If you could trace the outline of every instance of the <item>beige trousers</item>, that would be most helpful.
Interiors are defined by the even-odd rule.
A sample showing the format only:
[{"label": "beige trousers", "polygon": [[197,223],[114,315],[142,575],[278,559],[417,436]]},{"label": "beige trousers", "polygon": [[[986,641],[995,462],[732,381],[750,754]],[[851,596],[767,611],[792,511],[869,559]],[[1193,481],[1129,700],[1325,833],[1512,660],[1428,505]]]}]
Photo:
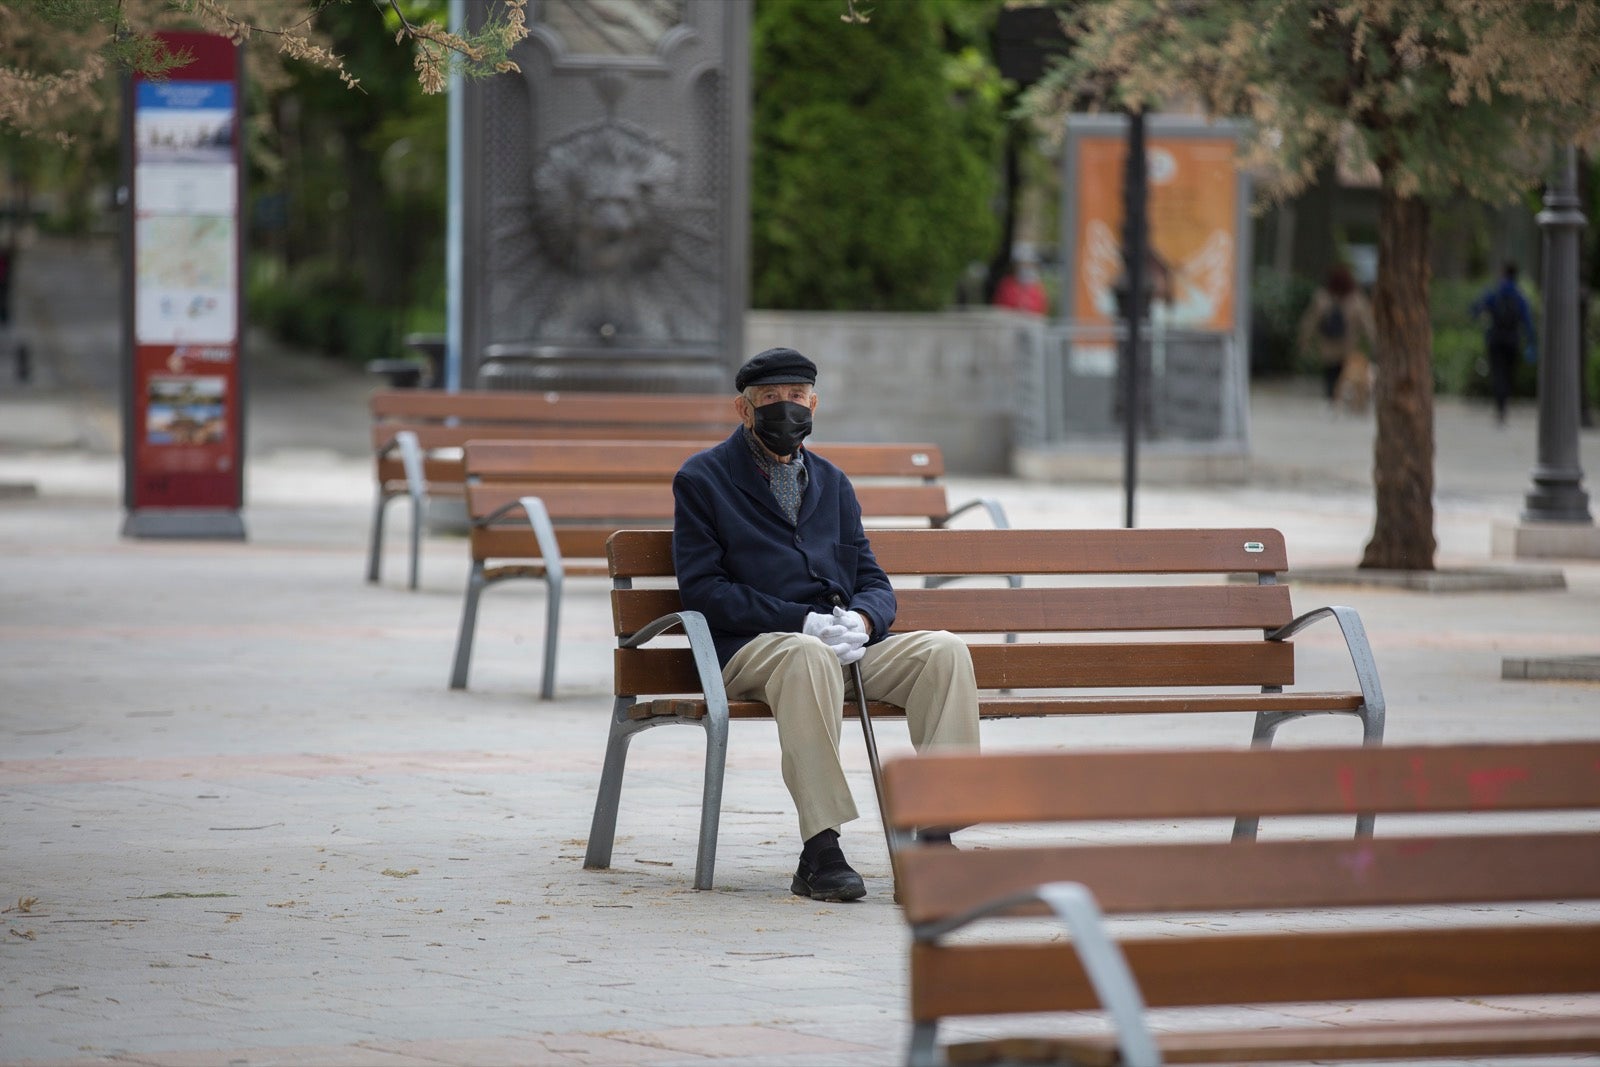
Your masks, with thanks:
[{"label": "beige trousers", "polygon": [[[820,639],[798,633],[772,633],[759,635],[736,653],[722,672],[728,698],[761,700],[770,706],[779,732],[783,778],[797,807],[801,840],[859,817],[839,760],[843,703],[856,697],[852,673]],[[894,635],[867,647],[861,665],[867,698],[903,706],[915,750],[978,748],[978,700],[970,654],[964,642],[945,631],[920,631]]]}]

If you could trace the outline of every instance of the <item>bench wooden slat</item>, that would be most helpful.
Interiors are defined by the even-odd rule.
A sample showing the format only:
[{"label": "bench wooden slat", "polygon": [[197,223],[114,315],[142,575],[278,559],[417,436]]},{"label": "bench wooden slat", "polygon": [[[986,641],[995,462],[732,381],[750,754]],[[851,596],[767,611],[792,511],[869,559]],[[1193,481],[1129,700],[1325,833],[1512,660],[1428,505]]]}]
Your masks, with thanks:
[{"label": "bench wooden slat", "polygon": [[589,483],[611,481],[670,482],[686,458],[716,443],[712,441],[674,441],[652,442],[616,440],[576,441],[568,439],[547,441],[531,449],[525,442],[474,439],[468,442],[462,458],[477,480],[487,483],[505,481],[534,484],[573,479]]},{"label": "bench wooden slat", "polygon": [[[1537,925],[1375,930],[1317,930],[1124,940],[1120,944],[1148,1005],[1155,1008],[1231,1004],[1439,997],[1600,992],[1600,925],[1542,924]],[[911,1017],[926,1021],[946,1016],[1093,1010],[1100,1005],[1071,944],[965,944],[937,946],[912,944]]]},{"label": "bench wooden slat", "polygon": [[[475,520],[482,520],[508,504],[514,504],[524,496],[536,496],[543,502],[553,521],[586,520],[593,526],[601,520],[614,520],[611,525],[614,531],[618,523],[636,520],[669,521],[674,513],[671,486],[665,482],[631,482],[567,483],[553,482],[540,484],[468,484],[466,494],[468,513]],[[528,525],[522,509],[518,507],[498,521]]]},{"label": "bench wooden slat", "polygon": [[[993,719],[1072,715],[1163,714],[1357,711],[1363,702],[1360,692],[1305,692],[1289,693],[1242,693],[1222,695],[1202,693],[1019,697],[1013,696],[980,696],[980,718]],[[640,702],[629,707],[628,718],[638,720],[656,717],[704,718],[707,710],[706,701],[695,697],[665,697]],[[730,719],[759,719],[772,717],[768,705],[753,701],[729,701]],[[874,700],[869,703],[869,714],[875,718],[904,716],[903,708]],[[851,700],[842,707],[845,717],[858,716],[857,704]]]},{"label": "bench wooden slat", "polygon": [[[1247,809],[1265,814],[1345,814],[1363,811],[1424,812],[1479,811],[1505,807],[1550,810],[1600,805],[1600,743],[1575,742],[1556,748],[1538,744],[1437,746],[1426,750],[1317,748],[1276,751],[1274,761],[1253,760],[1251,750],[1207,750],[1200,759],[1194,753],[1102,752],[1063,757],[1058,754],[1000,754],[977,761],[937,755],[892,763],[883,769],[893,824],[904,827],[982,822],[1057,821],[1079,819],[1222,817]],[[1537,759],[1537,775],[1527,769]]]},{"label": "bench wooden slat", "polygon": [[[1244,1032],[1233,1030],[1157,1034],[1156,1041],[1165,1063],[1296,1062],[1326,1058],[1331,1036],[1354,1058],[1367,1059],[1550,1055],[1600,1052],[1600,1019],[1540,1016],[1498,1020],[1481,1020],[1423,1023],[1340,1024],[1335,1035],[1329,1027],[1298,1027]],[[1076,1067],[1112,1067],[1121,1061],[1111,1037],[1086,1036],[1066,1038],[1003,1038],[990,1041],[956,1043],[946,1047],[946,1061],[954,1067],[988,1064],[1072,1064]]]},{"label": "bench wooden slat", "polygon": [[[1178,843],[992,849],[964,857],[945,850],[910,850],[898,857],[902,904],[908,923],[923,923],[959,915],[987,901],[1054,881],[1079,881],[1098,888],[1095,900],[1107,914],[1524,901],[1539,899],[1600,899],[1600,851],[1592,834],[1550,833],[1521,836],[1469,835],[1365,839],[1238,842],[1221,858],[1214,844]],[[1024,913],[1039,914],[1043,907],[1030,907]]]},{"label": "bench wooden slat", "polygon": [[[942,521],[949,507],[946,487],[941,484],[899,486],[859,484],[854,488],[867,525],[884,522],[894,519],[917,519],[921,525],[930,519]],[[875,531],[868,536],[877,536]]]},{"label": "bench wooden slat", "polygon": [[[1264,529],[1011,530],[1001,543],[987,538],[989,530],[874,530],[870,537],[875,557],[888,573],[904,575],[1001,575],[1020,574],[1094,575],[1117,574],[1278,573],[1287,569],[1286,549],[1280,531]],[[623,531],[609,550],[614,576],[622,578],[673,576],[670,542],[641,532]],[[1246,546],[1260,546],[1260,551],[1251,551]]]},{"label": "bench wooden slat", "polygon": [[[474,527],[469,533],[470,556],[476,563],[493,559],[530,561],[540,558],[537,541],[531,529],[525,526],[520,528],[513,526]],[[603,560],[606,540],[615,531],[614,523],[598,526],[566,525],[556,526],[556,536],[564,558],[570,560],[584,559]]]},{"label": "bench wooden slat", "polygon": [[887,444],[877,443],[832,443],[808,441],[806,447],[849,473],[853,479],[876,477],[899,477],[942,478],[946,473],[942,450],[935,444],[911,442]]},{"label": "bench wooden slat", "polygon": [[[1232,686],[1288,685],[1294,681],[1294,650],[1288,643],[1248,642],[1029,643],[969,646],[979,688],[1006,689],[1012,688],[1115,687],[1179,685]],[[689,649],[655,647],[615,650],[614,691],[620,694],[696,692],[700,689]]]},{"label": "bench wooden slat", "polygon": [[377,390],[369,396],[369,409],[376,420],[449,419],[577,425],[587,423],[609,426],[613,437],[618,424],[684,423],[701,422],[730,428],[737,420],[731,394],[648,395],[545,391],[501,391]]},{"label": "bench wooden slat", "polygon": [[[1064,633],[1180,630],[1273,629],[1286,624],[1292,617],[1288,585],[1223,585],[1215,586],[1082,588],[1070,587],[895,589],[898,608],[894,631],[944,629],[959,633],[1006,633],[1019,631]],[[677,589],[652,588],[613,592],[613,615],[616,637],[634,633],[654,619],[683,609]]]}]

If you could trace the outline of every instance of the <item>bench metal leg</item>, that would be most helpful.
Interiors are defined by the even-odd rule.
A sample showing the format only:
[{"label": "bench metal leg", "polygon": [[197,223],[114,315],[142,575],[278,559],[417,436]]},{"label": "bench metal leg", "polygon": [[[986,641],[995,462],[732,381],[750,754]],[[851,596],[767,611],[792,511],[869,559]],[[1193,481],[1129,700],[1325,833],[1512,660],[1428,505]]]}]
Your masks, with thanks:
[{"label": "bench metal leg", "polygon": [[372,522],[366,580],[371,584],[380,581],[381,551],[386,507],[392,495],[385,494],[380,487],[377,493]]},{"label": "bench metal leg", "polygon": [[543,562],[547,596],[545,642],[540,695],[541,699],[553,699],[557,659],[560,613],[564,584],[564,562],[553,522],[542,499],[535,496],[526,496],[518,499],[538,544]]},{"label": "bench metal leg", "polygon": [[724,779],[728,736],[727,708],[724,704],[717,715],[717,709],[711,707],[702,721],[706,731],[706,749],[700,830],[696,864],[695,889],[709,890],[712,886],[719,828],[722,788]]},{"label": "bench metal leg", "polygon": [[610,866],[627,751],[633,735],[646,727],[626,719],[626,709],[631,703],[632,697],[619,697],[615,702],[585,857],[584,866],[588,869],[604,869]]},{"label": "bench metal leg", "polygon": [[419,495],[411,494],[411,514],[409,574],[408,588],[413,591],[418,589],[420,561],[420,542],[424,519],[424,501]]},{"label": "bench metal leg", "polygon": [[540,696],[544,700],[553,699],[556,673],[560,614],[565,576],[558,572],[546,574],[547,598],[544,651]]},{"label": "bench metal leg", "polygon": [[468,671],[475,632],[476,617],[482,592],[486,584],[483,563],[475,561],[472,566],[467,583],[463,611],[450,681],[450,689],[466,689]]},{"label": "bench metal leg", "polygon": [[[1270,748],[1277,730],[1283,723],[1318,712],[1256,712],[1251,741],[1251,748]],[[1383,707],[1363,707],[1353,713],[1361,720],[1364,746],[1382,745],[1385,716]],[[1235,820],[1233,840],[1254,840],[1258,834],[1259,818],[1254,816],[1241,816]],[[1355,830],[1356,836],[1372,836],[1375,828],[1375,813],[1357,813]]]},{"label": "bench metal leg", "polygon": [[584,863],[586,869],[602,869],[610,867],[628,748],[634,735],[656,726],[686,724],[702,726],[706,732],[706,755],[694,885],[697,890],[710,890],[713,884],[728,739],[728,721],[725,707],[720,715],[712,713],[700,719],[670,717],[631,722],[624,717],[632,698],[619,698],[614,708]]},{"label": "bench metal leg", "polygon": [[395,444],[399,450],[407,482],[407,491],[412,503],[412,522],[410,542],[410,558],[409,589],[414,590],[418,587],[420,542],[427,482],[425,476],[423,455],[417,435],[412,431],[402,431],[396,435]]},{"label": "bench metal leg", "polygon": [[907,1067],[939,1067],[940,1062],[937,1051],[937,1022],[918,1022],[913,1024],[907,1055]]}]

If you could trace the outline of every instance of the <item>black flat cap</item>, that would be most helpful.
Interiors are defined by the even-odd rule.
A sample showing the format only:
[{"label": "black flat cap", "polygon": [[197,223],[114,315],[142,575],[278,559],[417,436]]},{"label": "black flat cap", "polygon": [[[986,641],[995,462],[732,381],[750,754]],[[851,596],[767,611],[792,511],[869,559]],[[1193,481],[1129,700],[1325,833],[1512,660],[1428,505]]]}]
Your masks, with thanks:
[{"label": "black flat cap", "polygon": [[741,392],[748,387],[757,385],[795,383],[815,384],[817,376],[817,367],[811,360],[792,348],[779,347],[766,350],[753,357],[741,367],[736,376],[736,390]]}]

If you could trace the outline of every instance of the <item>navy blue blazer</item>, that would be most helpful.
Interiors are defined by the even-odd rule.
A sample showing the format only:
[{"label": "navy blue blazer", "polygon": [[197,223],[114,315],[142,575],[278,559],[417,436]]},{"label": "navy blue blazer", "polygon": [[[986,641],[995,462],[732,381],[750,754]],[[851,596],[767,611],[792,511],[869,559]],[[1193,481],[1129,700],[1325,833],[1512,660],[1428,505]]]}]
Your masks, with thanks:
[{"label": "navy blue blazer", "polygon": [[808,612],[832,612],[831,596],[838,593],[847,608],[869,618],[874,643],[888,636],[897,611],[892,585],[874,557],[862,525],[860,507],[849,479],[835,466],[809,450],[804,453],[809,480],[795,524],[788,521],[749,449],[741,426],[723,443],[689,457],[675,476],[674,561],[683,607],[705,614],[722,666],[753,637],[761,633],[801,631]]}]

